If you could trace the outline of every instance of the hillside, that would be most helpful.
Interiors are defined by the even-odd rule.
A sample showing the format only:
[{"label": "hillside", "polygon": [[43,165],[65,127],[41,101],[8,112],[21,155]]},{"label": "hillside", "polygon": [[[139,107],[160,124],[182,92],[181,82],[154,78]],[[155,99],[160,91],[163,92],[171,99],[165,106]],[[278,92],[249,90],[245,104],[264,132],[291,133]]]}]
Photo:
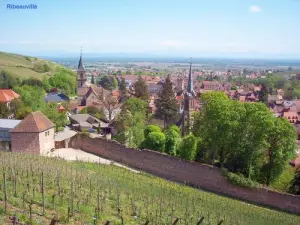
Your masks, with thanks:
[{"label": "hillside", "polygon": [[43,75],[51,76],[55,71],[61,67],[61,66],[50,61],[45,60],[36,58],[35,57],[25,56],[14,54],[2,52],[0,52],[0,71],[4,70],[14,76],[21,78],[25,78],[32,77],[40,79],[42,79]]},{"label": "hillside", "polygon": [[[55,217],[60,219],[60,224],[103,224],[108,220],[113,224],[127,224],[144,224],[148,219],[151,224],[171,224],[175,219],[180,218],[178,224],[196,224],[200,217],[205,217],[201,225],[215,224],[224,219],[223,225],[239,224],[272,225],[293,225],[300,224],[300,216],[293,215],[256,206],[170,182],[143,173],[137,174],[125,169],[114,166],[79,162],[69,162],[59,159],[21,154],[0,152],[1,163],[0,170],[0,224],[10,224],[8,215],[15,215],[24,224],[50,224],[50,220]],[[6,202],[7,209],[5,214],[5,198]]]}]

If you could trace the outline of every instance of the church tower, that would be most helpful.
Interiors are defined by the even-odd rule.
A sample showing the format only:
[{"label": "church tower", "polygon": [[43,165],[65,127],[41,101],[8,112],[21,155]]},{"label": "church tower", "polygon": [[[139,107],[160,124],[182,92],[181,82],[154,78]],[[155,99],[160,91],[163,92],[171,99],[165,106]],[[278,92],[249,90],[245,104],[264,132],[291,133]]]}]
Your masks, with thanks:
[{"label": "church tower", "polygon": [[192,69],[192,62],[190,62],[190,65],[188,79],[188,83],[186,92],[184,94],[184,107],[183,112],[182,131],[182,136],[183,136],[190,133],[190,129],[192,124],[191,117],[192,112],[195,110],[195,93],[193,89]]},{"label": "church tower", "polygon": [[79,88],[83,87],[84,83],[87,81],[87,77],[85,73],[85,70],[82,63],[82,52],[81,50],[80,59],[78,64],[77,73],[77,88]]}]

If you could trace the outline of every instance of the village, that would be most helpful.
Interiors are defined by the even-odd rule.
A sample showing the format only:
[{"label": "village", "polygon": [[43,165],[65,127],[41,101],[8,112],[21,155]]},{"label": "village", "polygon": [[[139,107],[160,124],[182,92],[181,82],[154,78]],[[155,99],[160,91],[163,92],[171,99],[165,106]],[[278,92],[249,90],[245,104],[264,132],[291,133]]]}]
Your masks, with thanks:
[{"label": "village", "polygon": [[[124,75],[116,77],[117,83],[116,87],[109,90],[98,84],[97,85],[93,74],[90,83],[83,64],[82,54],[78,63],[77,74],[77,87],[78,95],[71,99],[63,93],[58,92],[54,87],[44,98],[46,103],[55,103],[57,106],[57,113],[64,114],[67,120],[66,126],[61,130],[57,132],[55,124],[39,111],[30,113],[27,117],[22,120],[14,120],[16,111],[8,115],[7,118],[1,118],[0,129],[1,149],[14,152],[31,152],[38,154],[45,155],[56,149],[67,148],[69,139],[78,132],[88,132],[94,137],[99,137],[108,139],[112,139],[118,132],[116,123],[118,115],[121,110],[124,98],[133,97],[135,96],[134,84],[140,79],[144,81],[149,93],[148,107],[151,114],[155,114],[156,110],[156,106],[155,102],[162,87],[165,81],[166,77],[139,75]],[[208,80],[198,81],[199,73],[193,73],[191,62],[190,69],[184,74],[169,77],[176,97],[178,121],[175,121],[178,126],[182,128],[187,116],[183,119],[181,118],[186,110],[191,118],[192,113],[201,110],[201,105],[200,98],[201,94],[214,91],[220,91],[225,93],[230,99],[242,102],[260,102],[263,86],[248,83],[237,86],[228,81],[222,82],[214,80]],[[300,114],[300,100],[289,100],[285,99],[284,90],[278,89],[267,96],[266,100],[269,108],[274,116],[285,118],[292,123],[300,134],[299,118]],[[0,89],[0,102],[10,108],[11,102],[15,99],[19,99],[20,95],[11,89]],[[300,155],[298,151],[298,157],[290,162],[294,166],[299,167],[300,163]],[[120,88],[122,78],[125,84],[126,97]],[[95,115],[95,111],[103,113],[100,117]],[[189,102],[187,110],[185,106],[185,101]],[[93,114],[88,112],[94,110]]]}]

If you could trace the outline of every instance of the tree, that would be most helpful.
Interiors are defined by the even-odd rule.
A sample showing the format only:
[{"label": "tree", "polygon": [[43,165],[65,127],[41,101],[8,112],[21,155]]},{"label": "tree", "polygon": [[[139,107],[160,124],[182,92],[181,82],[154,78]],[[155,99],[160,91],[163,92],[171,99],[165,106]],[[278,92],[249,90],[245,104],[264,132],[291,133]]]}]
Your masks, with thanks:
[{"label": "tree", "polygon": [[268,141],[269,147],[266,152],[265,157],[265,163],[262,169],[262,176],[265,177],[265,181],[266,185],[270,185],[270,183],[274,181],[279,177],[286,167],[290,161],[292,159],[296,156],[296,152],[297,146],[296,142],[297,138],[297,134],[295,128],[290,123],[287,119],[281,118],[274,118],[274,124],[271,128],[269,132]]},{"label": "tree", "polygon": [[146,84],[146,83],[140,75],[137,80],[134,84],[133,86],[134,88],[135,93],[135,97],[139,98],[145,101],[145,102],[149,102],[150,97],[150,93]]},{"label": "tree", "polygon": [[119,88],[121,96],[124,102],[126,99],[127,95],[126,82],[124,77],[122,77],[121,80]]},{"label": "tree", "polygon": [[50,85],[48,80],[45,74],[42,78],[42,80],[43,86],[46,92],[49,92],[51,88],[51,85]]},{"label": "tree", "polygon": [[156,114],[157,116],[164,120],[164,128],[166,128],[166,123],[168,123],[175,119],[178,113],[178,107],[179,109],[177,102],[170,78],[169,74],[165,81],[161,90],[158,94],[158,98],[155,101],[156,109],[157,107]]},{"label": "tree", "polygon": [[65,113],[62,113],[58,112],[58,105],[55,103],[48,103],[42,111],[46,117],[50,120],[56,125],[56,129],[57,131],[60,130],[66,126],[67,122],[68,122],[67,117]]},{"label": "tree", "polygon": [[23,119],[32,112],[32,111],[31,107],[27,106],[25,106],[25,105],[20,99],[16,99],[11,102],[11,109],[14,114],[15,114],[15,118],[21,120]]},{"label": "tree", "polygon": [[[203,111],[201,117],[201,122],[196,124],[202,124],[199,128],[202,131],[198,131],[201,135],[202,140],[207,140],[206,144],[207,143],[210,147],[211,151],[211,163],[214,164],[217,157],[221,147],[226,149],[228,138],[231,138],[230,125],[233,111],[231,106],[232,102],[224,93],[220,92],[210,92],[202,95],[201,100],[203,104]],[[193,128],[193,130],[199,129],[197,128]]]},{"label": "tree", "polygon": [[10,89],[20,84],[20,80],[17,78],[13,76],[9,73],[3,70],[0,73],[0,88],[7,89],[9,88]]},{"label": "tree", "polygon": [[23,80],[21,84],[22,85],[34,86],[38,86],[43,88],[44,86],[43,82],[40,80],[36,78],[30,77],[31,78],[25,79]]},{"label": "tree", "polygon": [[11,116],[11,112],[5,103],[0,103],[0,118],[4,118],[7,119],[10,114]]},{"label": "tree", "polygon": [[24,105],[30,107],[33,111],[42,110],[45,105],[45,101],[44,99],[46,94],[43,88],[36,86],[31,86],[25,85],[20,87],[18,86],[14,87],[14,91],[18,93],[21,97],[21,99],[24,104]]},{"label": "tree", "polygon": [[167,131],[166,134],[166,140],[165,149],[166,153],[170,154],[171,155],[175,156],[177,155],[177,151],[180,141],[180,130],[178,129],[179,130],[175,129],[179,127],[175,126],[170,126]]},{"label": "tree", "polygon": [[122,105],[120,114],[117,117],[117,127],[118,133],[116,139],[127,146],[136,148],[139,147],[144,139],[144,129],[146,116],[146,103],[140,99],[136,98],[130,98],[125,101],[126,102]]},{"label": "tree", "polygon": [[74,95],[76,92],[76,86],[77,88],[76,82],[76,78],[73,76],[67,73],[62,70],[62,71],[59,72],[54,74],[53,76],[48,79],[49,83],[53,88],[57,88],[67,95]]},{"label": "tree", "polygon": [[268,93],[267,86],[264,84],[263,83],[261,89],[258,93],[258,97],[260,102],[267,103],[268,97]]},{"label": "tree", "polygon": [[100,86],[107,90],[111,90],[110,91],[116,88],[117,88],[118,83],[116,79],[114,77],[105,75],[106,76],[104,76],[100,79],[99,84]]},{"label": "tree", "polygon": [[89,114],[96,117],[96,118],[100,119],[104,117],[104,112],[96,107],[94,106],[88,106],[84,108],[78,113],[83,114]]},{"label": "tree", "polygon": [[161,132],[150,132],[145,139],[142,144],[142,148],[146,149],[150,149],[155,151],[164,152],[164,151],[166,140],[165,134]]},{"label": "tree", "polygon": [[113,96],[112,92],[108,91],[105,91],[102,98],[102,103],[104,107],[104,113],[108,112],[107,113],[107,119],[110,121],[108,122],[112,121],[113,117],[113,113],[119,108],[118,100],[119,101],[118,97],[114,96]]},{"label": "tree", "polygon": [[291,182],[291,186],[290,187],[289,192],[295,195],[300,195],[300,169],[298,169],[295,171],[295,175],[294,178]]},{"label": "tree", "polygon": [[268,108],[262,103],[250,104],[252,103],[246,103],[234,102],[232,107],[234,108],[232,114],[233,116],[231,124],[231,136],[228,143],[228,147],[221,157],[220,161],[225,163],[226,167],[230,169],[230,171],[242,173],[250,179],[254,176],[253,178],[257,178],[259,170],[261,166],[260,161],[265,148],[267,147],[268,130],[272,126],[274,117]]},{"label": "tree", "polygon": [[92,75],[91,82],[93,84],[95,84],[95,79],[94,75]]},{"label": "tree", "polygon": [[197,151],[197,141],[194,135],[190,134],[190,135],[185,136],[182,140],[179,147],[178,151],[178,155],[182,158],[188,160],[195,160],[197,154],[196,149]]}]

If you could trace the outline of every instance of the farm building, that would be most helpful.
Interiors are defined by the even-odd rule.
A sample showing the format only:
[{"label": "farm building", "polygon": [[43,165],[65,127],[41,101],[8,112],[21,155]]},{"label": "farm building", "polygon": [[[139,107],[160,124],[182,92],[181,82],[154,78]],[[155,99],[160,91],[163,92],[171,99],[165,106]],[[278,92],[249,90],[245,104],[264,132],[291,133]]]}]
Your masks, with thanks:
[{"label": "farm building", "polygon": [[11,137],[12,152],[20,152],[38,154],[44,155],[51,151],[50,150],[54,149],[54,140],[55,126],[42,112],[38,111],[30,114],[23,120],[14,128],[10,131]]}]

